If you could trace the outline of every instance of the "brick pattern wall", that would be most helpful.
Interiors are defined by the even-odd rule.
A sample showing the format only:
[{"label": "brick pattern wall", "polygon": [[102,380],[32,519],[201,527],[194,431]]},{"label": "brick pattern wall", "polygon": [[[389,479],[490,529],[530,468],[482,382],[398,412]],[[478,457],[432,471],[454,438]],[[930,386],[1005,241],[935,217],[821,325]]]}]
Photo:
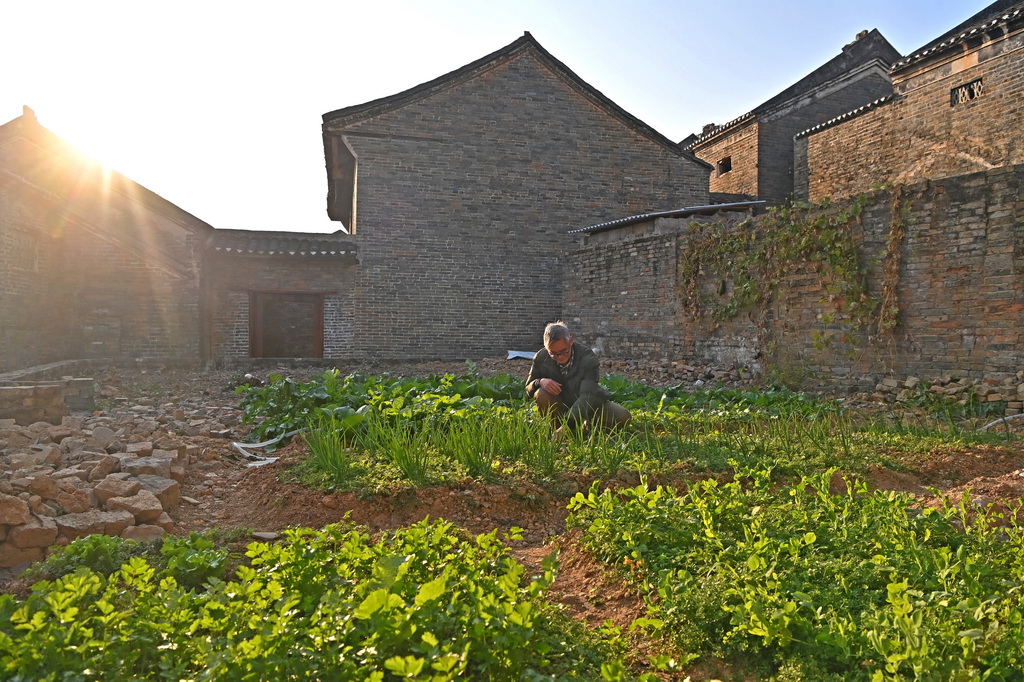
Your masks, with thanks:
[{"label": "brick pattern wall", "polygon": [[[678,360],[694,364],[741,365],[764,370],[763,362],[809,383],[826,384],[836,381],[870,387],[882,375],[936,377],[949,374],[973,378],[1008,378],[1024,364],[1024,235],[1018,227],[1024,222],[1024,164],[904,187],[900,204],[907,206],[898,293],[900,323],[891,337],[868,339],[878,331],[854,329],[848,344],[840,338],[852,330],[839,323],[825,325],[819,316],[832,310],[822,305],[822,283],[812,263],[794,263],[769,309],[767,346],[759,350],[755,323],[745,313],[717,325],[707,321],[696,324],[682,316],[671,265],[687,258],[689,221],[664,220],[646,233],[637,232],[627,241],[590,242],[569,256],[566,312],[584,341],[602,348],[608,356]],[[872,193],[857,233],[863,262],[869,265],[869,289],[877,296],[882,287],[881,267],[893,218],[891,190]],[[835,335],[836,342],[825,347],[815,343],[815,332]],[[704,292],[713,291],[718,273],[708,272]],[[837,202],[834,210],[842,210],[845,202]]]},{"label": "brick pattern wall", "polygon": [[[1019,103],[1024,100],[1024,30],[1003,39],[979,47],[941,64],[894,75],[895,100],[851,119],[811,134],[801,142],[798,196],[815,201],[827,196],[848,196],[868,190],[873,185],[884,182],[905,183],[956,176],[1002,166],[1024,163],[1024,110]],[[984,90],[980,96],[951,107],[950,90],[981,78]]]},{"label": "brick pattern wall", "polygon": [[362,257],[355,285],[355,352],[371,356],[386,353],[405,358],[468,358],[539,347],[542,326],[562,313],[564,254],[576,243],[565,231],[628,215],[707,203],[707,168],[636,132],[577,92],[546,68],[528,51],[445,91],[332,132],[343,136],[358,158],[357,236]]},{"label": "brick pattern wall", "polygon": [[[759,191],[758,148],[759,125],[756,119],[742,124],[738,128],[726,135],[711,140],[697,150],[698,157],[716,166],[710,177],[710,192],[745,194],[757,196]],[[731,163],[731,170],[723,174],[719,172],[719,162],[728,157]]]},{"label": "brick pattern wall", "polygon": [[[677,285],[679,258],[685,258],[691,242],[689,235],[691,226],[717,221],[711,217],[681,219],[663,218],[645,224],[648,229],[634,229],[627,239],[621,239],[613,232],[589,237],[584,245],[569,256],[565,313],[577,338],[609,357],[675,360],[756,367],[753,327],[741,319],[719,330],[685,322]],[[707,280],[703,287],[709,292],[715,287],[716,273],[707,273]],[[745,219],[745,215],[718,219],[733,225]]]},{"label": "brick pattern wall", "polygon": [[780,204],[794,197],[794,136],[798,133],[825,122],[891,93],[892,87],[886,74],[877,66],[840,86],[829,87],[796,104],[760,117],[758,147],[759,198],[766,200],[773,204]]},{"label": "brick pattern wall", "polygon": [[[117,196],[109,198],[109,223],[105,212],[93,213],[91,226],[74,211],[92,211],[98,200],[72,205],[69,198],[43,189],[4,171],[0,185],[0,359],[0,371],[78,357],[136,358],[199,357],[200,347],[199,280],[196,266],[200,246],[196,236],[162,215]],[[163,246],[135,246],[149,234]]]},{"label": "brick pattern wall", "polygon": [[716,166],[727,156],[731,160],[732,170],[726,174],[712,173],[710,187],[712,192],[749,194],[778,205],[792,198],[794,190],[794,135],[864,105],[891,92],[889,79],[881,67],[873,66],[838,83],[824,84],[794,100],[782,104],[701,143],[693,149],[700,158]]},{"label": "brick pattern wall", "polygon": [[210,357],[221,359],[250,357],[250,292],[328,292],[324,298],[324,358],[349,357],[352,351],[354,323],[353,286],[356,266],[351,258],[334,258],[314,256],[280,257],[274,256],[213,255],[205,263]]},{"label": "brick pattern wall", "polygon": [[71,410],[80,411],[92,411],[95,405],[95,380],[91,378],[68,378],[57,381],[42,382],[33,384],[0,382],[0,419],[12,419],[22,425],[29,425],[38,421],[45,421],[52,424],[59,424],[62,417],[68,415]]}]

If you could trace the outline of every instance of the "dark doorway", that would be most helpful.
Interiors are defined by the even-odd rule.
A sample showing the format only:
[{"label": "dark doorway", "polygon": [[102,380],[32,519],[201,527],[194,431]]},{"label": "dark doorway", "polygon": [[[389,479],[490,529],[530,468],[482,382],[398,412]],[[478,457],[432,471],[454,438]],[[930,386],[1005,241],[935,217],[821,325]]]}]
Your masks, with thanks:
[{"label": "dark doorway", "polygon": [[252,292],[250,302],[250,356],[256,358],[323,358],[324,293],[312,293]]}]

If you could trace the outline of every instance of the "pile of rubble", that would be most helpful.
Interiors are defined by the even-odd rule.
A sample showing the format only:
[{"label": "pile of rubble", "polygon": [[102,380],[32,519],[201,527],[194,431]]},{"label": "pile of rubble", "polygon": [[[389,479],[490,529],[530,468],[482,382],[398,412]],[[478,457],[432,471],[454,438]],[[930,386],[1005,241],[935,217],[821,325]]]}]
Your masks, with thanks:
[{"label": "pile of rubble", "polygon": [[905,404],[919,400],[923,396],[929,396],[954,399],[960,406],[965,406],[972,401],[979,403],[1006,403],[1005,416],[1020,414],[1024,409],[1024,371],[1019,371],[1015,376],[997,380],[991,379],[977,380],[947,375],[925,383],[919,377],[910,376],[901,381],[894,378],[886,378],[878,383],[875,392],[862,397],[878,402]]},{"label": "pile of rubble", "polygon": [[732,388],[750,385],[755,379],[754,374],[746,368],[728,368],[691,365],[681,361],[672,361],[666,358],[659,361],[650,361],[622,360],[601,358],[601,375],[619,374],[631,380],[654,385],[689,384],[697,387],[706,386],[710,387],[719,385]]},{"label": "pile of rubble", "polygon": [[23,427],[10,419],[0,421],[0,567],[17,566],[43,558],[49,548],[96,532],[140,540],[158,538],[175,527],[170,515],[184,500],[198,505],[198,501],[182,496],[182,486],[190,472],[205,460],[220,458],[218,451],[226,451],[242,416],[236,408],[204,406],[197,398],[178,404],[121,404],[111,411],[62,418],[60,425],[40,421]]}]

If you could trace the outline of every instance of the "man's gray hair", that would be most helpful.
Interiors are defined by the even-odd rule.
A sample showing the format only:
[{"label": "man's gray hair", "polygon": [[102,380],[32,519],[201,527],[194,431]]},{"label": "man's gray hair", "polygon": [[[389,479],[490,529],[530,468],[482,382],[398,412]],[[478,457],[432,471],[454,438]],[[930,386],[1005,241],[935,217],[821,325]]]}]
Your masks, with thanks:
[{"label": "man's gray hair", "polygon": [[566,324],[559,319],[554,322],[547,324],[544,331],[543,340],[544,345],[548,346],[551,342],[561,340],[569,341],[571,337],[569,330]]}]

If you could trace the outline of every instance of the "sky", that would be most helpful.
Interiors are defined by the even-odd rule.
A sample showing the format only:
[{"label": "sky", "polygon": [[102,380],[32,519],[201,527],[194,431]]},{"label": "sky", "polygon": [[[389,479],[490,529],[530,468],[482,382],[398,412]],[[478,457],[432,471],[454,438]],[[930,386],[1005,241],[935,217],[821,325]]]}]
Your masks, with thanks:
[{"label": "sky", "polygon": [[456,69],[505,46],[529,31],[547,51],[626,111],[677,142],[709,123],[723,124],[751,110],[835,56],[862,30],[877,28],[899,52],[907,55],[987,6],[990,0],[527,0],[512,2],[497,0],[300,0],[278,1],[26,0],[8,3],[3,12],[5,31],[0,46],[0,124],[22,115],[23,104],[33,108],[40,123],[82,151],[217,228],[327,233],[341,227],[326,215],[327,184],[321,134],[322,114],[397,93]]}]

